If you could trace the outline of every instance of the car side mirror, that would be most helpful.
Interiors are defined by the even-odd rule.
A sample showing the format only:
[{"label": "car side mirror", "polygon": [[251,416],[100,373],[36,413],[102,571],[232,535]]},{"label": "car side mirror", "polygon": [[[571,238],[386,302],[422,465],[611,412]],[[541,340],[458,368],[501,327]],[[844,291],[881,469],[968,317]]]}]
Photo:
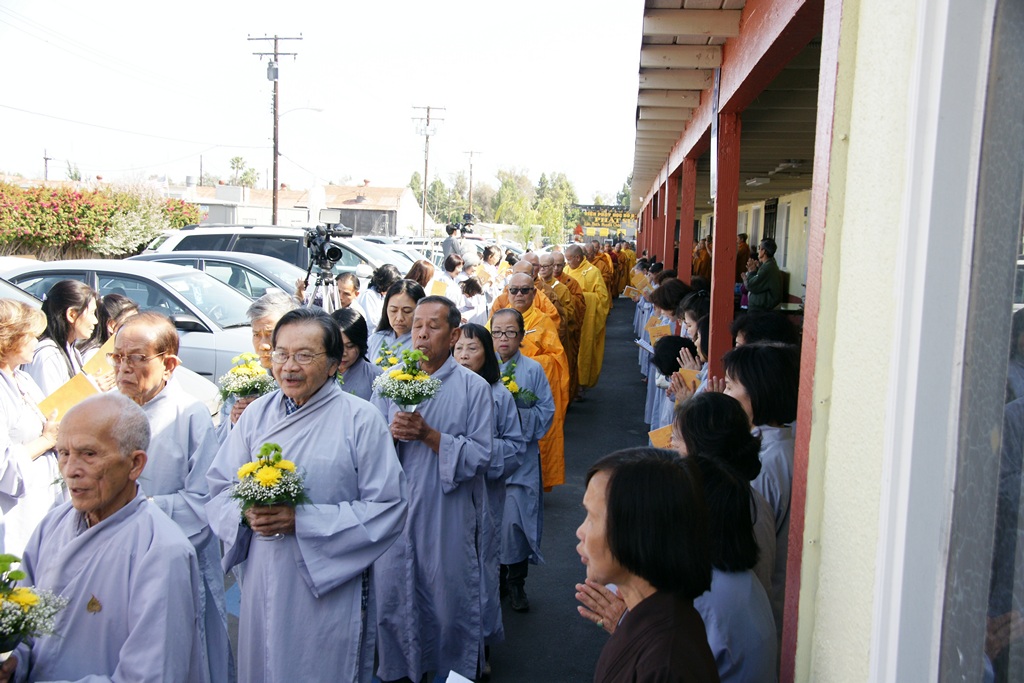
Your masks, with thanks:
[{"label": "car side mirror", "polygon": [[209,328],[198,318],[192,314],[182,313],[178,313],[170,316],[175,328],[180,332],[210,332]]},{"label": "car side mirror", "polygon": [[372,278],[373,274],[373,269],[369,265],[364,263],[361,263],[356,266],[355,270],[355,274],[357,278],[362,279],[368,279]]}]

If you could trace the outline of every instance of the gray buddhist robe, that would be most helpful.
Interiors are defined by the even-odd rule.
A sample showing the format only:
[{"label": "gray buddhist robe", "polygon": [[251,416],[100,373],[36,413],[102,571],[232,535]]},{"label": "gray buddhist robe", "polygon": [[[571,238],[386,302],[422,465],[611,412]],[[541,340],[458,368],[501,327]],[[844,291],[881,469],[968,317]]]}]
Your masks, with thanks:
[{"label": "gray buddhist robe", "polygon": [[547,376],[538,362],[517,352],[515,356],[500,365],[503,376],[514,362],[516,366],[514,372],[517,385],[534,393],[538,400],[527,403],[521,399],[516,401],[521,421],[524,438],[527,444],[522,466],[506,480],[507,492],[503,514],[501,564],[512,564],[528,559],[533,565],[543,561],[540,551],[543,523],[542,484],[539,441],[551,427],[555,411],[555,403]]},{"label": "gray buddhist robe", "polygon": [[[406,513],[405,481],[384,419],[369,403],[343,392],[336,382],[330,380],[300,408],[289,416],[281,390],[259,398],[247,407],[216,456],[209,473],[211,497],[207,510],[212,528],[224,544],[224,570],[245,560],[239,621],[238,679],[247,683],[290,681],[314,682],[370,681],[372,672],[376,617],[371,565],[390,546],[403,527]],[[238,467],[253,460],[264,443],[276,443],[304,476],[304,486],[312,502],[295,508],[295,533],[276,538],[256,535],[243,523],[238,501],[230,498]]]},{"label": "gray buddhist robe", "polygon": [[212,681],[234,681],[234,669],[228,636],[224,583],[219,544],[208,525],[205,507],[210,498],[206,474],[220,445],[206,405],[186,394],[173,376],[164,388],[142,407],[150,422],[151,436],[147,464],[139,481],[157,506],[178,524],[195,548],[204,587],[200,593],[201,637],[205,647]]},{"label": "gray buddhist robe", "polygon": [[369,402],[372,394],[372,383],[382,371],[379,367],[360,357],[343,375],[342,391],[354,395]]},{"label": "gray buddhist robe", "polygon": [[384,344],[395,353],[395,355],[400,356],[400,350],[411,350],[411,334],[407,333],[398,337],[392,330],[374,332],[368,339],[367,346],[368,346],[367,357],[371,363],[375,363]]},{"label": "gray buddhist robe", "polygon": [[506,480],[521,467],[526,451],[527,442],[523,433],[520,417],[512,395],[501,382],[497,381],[490,386],[493,402],[495,431],[493,439],[492,455],[485,480],[485,520],[480,545],[481,551],[483,620],[485,631],[485,644],[492,645],[504,641],[499,589],[499,572],[503,517],[506,497]]},{"label": "gray buddhist robe", "polygon": [[199,634],[199,595],[202,585],[193,546],[173,521],[146,498],[141,486],[134,500],[91,528],[69,502],[50,511],[33,534],[24,552],[22,568],[28,575],[22,583],[49,590],[70,600],[68,606],[55,617],[55,635],[43,636],[18,647],[16,681],[74,681],[132,683],[201,683],[208,680],[203,648]]},{"label": "gray buddhist robe", "polygon": [[[482,619],[482,591],[478,541],[484,530],[484,479],[490,465],[494,427],[491,391],[487,382],[449,357],[433,376],[442,382],[438,394],[418,407],[426,423],[441,433],[440,452],[436,453],[421,441],[397,443],[398,455],[409,482],[409,516],[400,538],[374,565],[377,582],[379,678],[385,681],[408,677],[417,682],[425,671],[454,672],[473,679],[483,658],[485,628]],[[375,393],[373,403],[391,420],[399,408]]]}]

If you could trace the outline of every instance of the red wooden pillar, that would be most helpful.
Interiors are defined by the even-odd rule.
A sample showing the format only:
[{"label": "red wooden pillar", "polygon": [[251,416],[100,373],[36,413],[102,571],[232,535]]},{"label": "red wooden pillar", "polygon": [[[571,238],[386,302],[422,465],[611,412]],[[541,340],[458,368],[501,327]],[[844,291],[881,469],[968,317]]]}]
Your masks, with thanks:
[{"label": "red wooden pillar", "polygon": [[733,320],[740,153],[740,119],[737,113],[724,113],[719,115],[717,181],[714,209],[711,297],[711,307],[709,355],[710,376],[723,377],[722,358],[732,347],[730,327]]},{"label": "red wooden pillar", "polygon": [[663,186],[661,206],[663,219],[662,224],[663,230],[661,246],[662,260],[666,269],[672,269],[674,265],[675,226],[677,206],[678,182],[678,174],[670,174]]},{"label": "red wooden pillar", "polygon": [[678,243],[679,245],[677,261],[675,267],[682,281],[689,284],[692,277],[692,261],[693,225],[695,213],[696,187],[696,159],[685,158],[681,166],[680,179],[681,190],[679,223],[680,227]]}]

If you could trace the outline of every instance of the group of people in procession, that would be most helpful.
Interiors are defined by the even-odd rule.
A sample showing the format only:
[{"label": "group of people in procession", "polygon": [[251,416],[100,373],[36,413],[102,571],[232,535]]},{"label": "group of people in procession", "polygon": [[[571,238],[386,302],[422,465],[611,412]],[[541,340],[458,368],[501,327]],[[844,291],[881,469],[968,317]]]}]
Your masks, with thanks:
[{"label": "group of people in procession", "polygon": [[[279,389],[259,398],[228,398],[215,428],[207,409],[181,387],[177,332],[169,319],[114,293],[101,298],[81,282],[55,283],[41,310],[0,299],[0,395],[7,423],[2,471],[4,551],[22,556],[25,581],[71,599],[53,634],[22,643],[0,669],[0,680],[157,680],[212,681],[346,680],[417,681],[452,671],[472,680],[488,676],[488,647],[503,641],[502,606],[526,612],[528,566],[542,562],[543,492],[565,482],[564,421],[571,402],[585,399],[601,374],[606,320],[613,301],[640,275],[651,288],[633,293],[641,375],[647,384],[645,419],[653,429],[671,427],[671,452],[648,447],[616,452],[589,470],[578,549],[588,578],[576,587],[580,615],[613,634],[599,659],[595,680],[776,680],[782,623],[798,373],[798,330],[781,314],[752,309],[732,325],[737,347],[723,358],[724,377],[708,376],[708,283],[696,274],[687,281],[626,245],[578,244],[517,260],[489,247],[480,262],[461,254],[455,238],[440,273],[422,261],[403,277],[394,266],[379,267],[363,292],[354,278],[337,278],[340,308],[329,314],[282,292],[269,292],[249,308],[253,348]],[[270,442],[301,468],[309,504],[241,507],[234,494],[238,471]],[[374,390],[375,379],[405,350],[423,353],[419,368],[441,384],[436,394],[411,410]],[[60,422],[36,408],[40,400],[74,376],[111,336],[110,371],[90,377],[103,392],[71,408]],[[230,651],[224,588],[228,571],[242,588],[236,662]],[[760,243],[758,270],[774,253],[774,244]],[[650,340],[651,322],[667,325],[672,333]]]}]

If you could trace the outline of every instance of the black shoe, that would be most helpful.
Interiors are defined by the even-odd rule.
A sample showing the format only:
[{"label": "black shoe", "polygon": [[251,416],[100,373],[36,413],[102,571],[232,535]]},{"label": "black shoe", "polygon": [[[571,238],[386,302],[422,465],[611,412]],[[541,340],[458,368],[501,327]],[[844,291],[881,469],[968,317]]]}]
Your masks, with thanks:
[{"label": "black shoe", "polygon": [[529,612],[529,602],[523,585],[509,585],[509,592],[510,605],[514,611],[521,612]]}]

